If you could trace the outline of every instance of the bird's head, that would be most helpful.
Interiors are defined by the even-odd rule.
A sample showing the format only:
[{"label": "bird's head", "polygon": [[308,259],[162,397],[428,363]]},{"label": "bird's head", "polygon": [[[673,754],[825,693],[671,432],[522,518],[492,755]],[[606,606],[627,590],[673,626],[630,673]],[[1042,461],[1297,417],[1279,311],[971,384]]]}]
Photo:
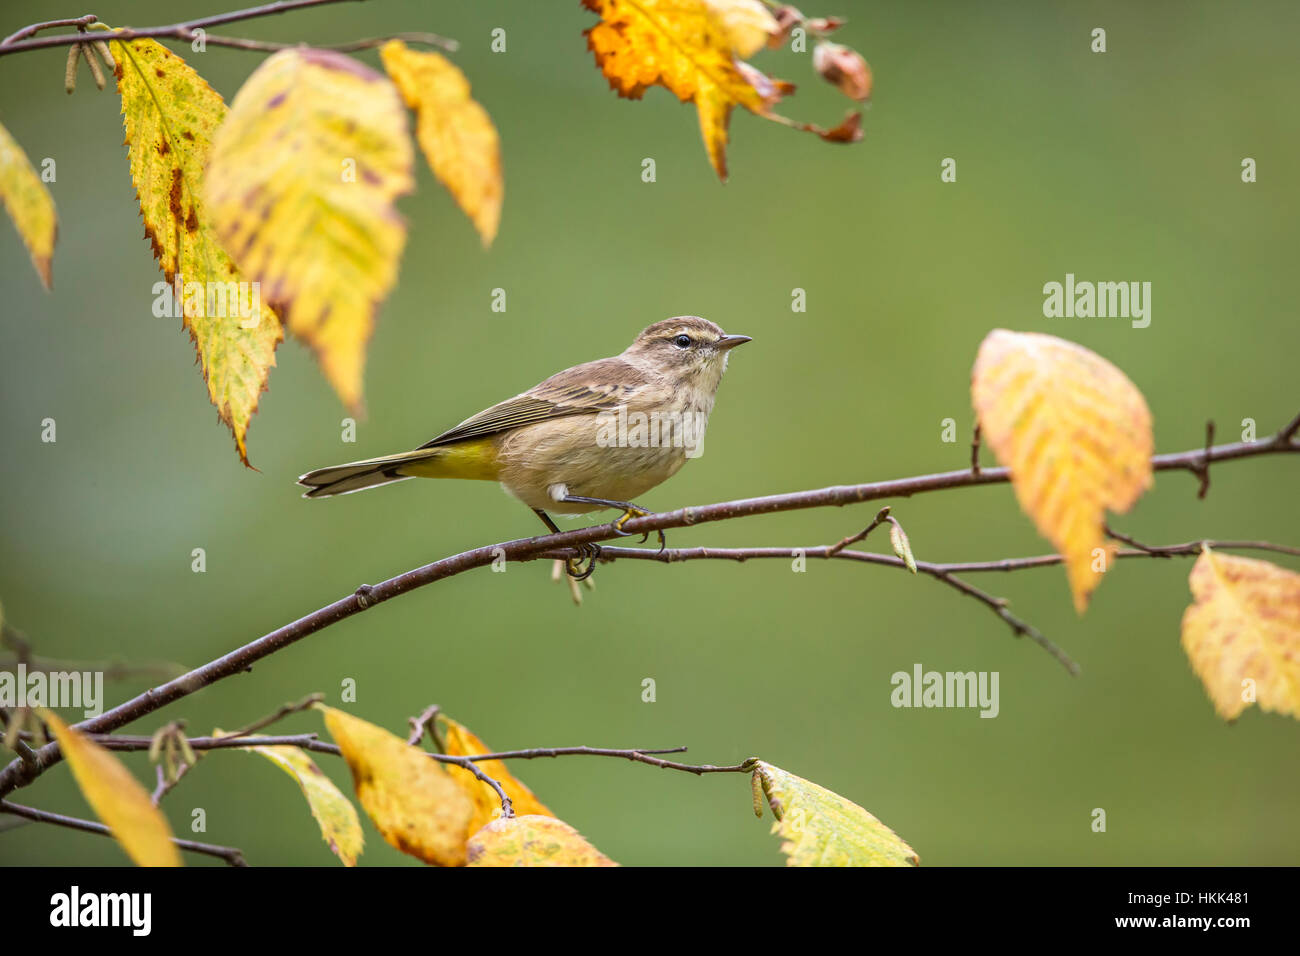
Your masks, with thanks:
[{"label": "bird's head", "polygon": [[748,336],[727,334],[715,323],[696,316],[679,316],[654,323],[642,331],[624,353],[627,358],[649,367],[687,387],[715,391],[726,366],[731,349],[752,340]]}]

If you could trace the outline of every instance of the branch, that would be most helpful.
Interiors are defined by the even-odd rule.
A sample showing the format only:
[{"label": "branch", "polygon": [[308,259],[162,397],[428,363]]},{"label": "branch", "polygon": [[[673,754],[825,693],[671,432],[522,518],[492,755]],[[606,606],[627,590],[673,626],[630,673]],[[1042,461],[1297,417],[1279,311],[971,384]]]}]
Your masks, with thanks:
[{"label": "branch", "polygon": [[[189,737],[185,739],[193,751],[205,751],[263,746],[294,746],[307,750],[338,755],[339,751],[334,745],[320,741],[315,732],[276,736],[246,737],[223,736],[219,737]],[[124,752],[147,751],[153,739],[148,736],[101,734],[89,734],[89,739],[108,750]]]},{"label": "branch", "polygon": [[[300,45],[212,35],[206,32],[206,27],[248,20],[299,9],[355,0],[284,0],[260,6],[168,25],[140,28],[101,29],[93,38],[99,40],[128,40],[146,38],[168,38],[191,42],[196,38],[195,30],[204,30],[204,43],[212,45],[259,52],[273,52]],[[87,15],[82,17],[47,21],[22,28],[0,42],[0,56],[24,51],[65,46],[85,42],[86,34],[80,33],[34,38],[35,34],[46,29],[76,26],[80,31],[93,24],[102,27],[96,15]],[[391,39],[434,46],[453,52],[459,48],[456,41],[431,33],[401,33],[318,47],[343,52],[352,52],[377,46]]]},{"label": "branch", "polygon": [[[1034,627],[1007,610],[1007,599],[986,593],[954,575],[996,571],[1015,571],[1062,564],[1065,559],[1060,554],[980,562],[940,563],[916,560],[917,572],[926,574],[983,603],[1010,626],[1015,635],[1029,637],[1059,660],[1073,676],[1080,672],[1079,666],[1061,649]],[[895,556],[843,549],[844,544],[866,536],[862,534],[830,546],[812,546],[800,548],[761,547],[757,548],[711,548],[669,549],[659,552],[646,549],[604,547],[600,557],[601,561],[642,560],[669,563],[696,560],[727,560],[742,562],[753,559],[792,559],[800,555],[807,558],[842,559],[909,570],[903,560]],[[1217,550],[1261,550],[1300,556],[1300,548],[1260,541],[1222,540],[1205,539],[1165,546],[1146,546],[1107,527],[1106,531],[1112,537],[1133,545],[1134,549],[1117,551],[1116,558],[1198,556],[1204,546]],[[572,557],[572,552],[564,551],[538,556],[545,558]]]},{"label": "branch", "polygon": [[[223,679],[248,670],[256,662],[316,632],[388,600],[446,578],[491,564],[499,555],[516,562],[535,560],[561,551],[572,552],[577,546],[629,535],[752,516],[821,507],[838,506],[951,489],[1009,482],[1007,468],[984,468],[976,475],[970,469],[855,485],[845,485],[690,507],[630,519],[620,531],[611,523],[476,548],[400,574],[377,585],[362,585],[352,594],[281,627],[229,653],[76,725],[84,733],[104,733],[118,728]],[[1156,471],[1184,470],[1198,475],[1207,464],[1274,454],[1300,452],[1300,444],[1290,439],[1300,428],[1294,421],[1268,441],[1241,442],[1154,456],[1151,463]],[[36,750],[31,761],[13,760],[0,771],[0,798],[28,783],[62,758],[55,742]],[[1016,628],[1004,606],[996,612]],[[872,563],[893,563],[893,557],[877,562],[873,556]]]},{"label": "branch", "polygon": [[[7,813],[33,821],[47,823],[87,832],[108,836],[113,836],[108,827],[100,823],[72,817],[0,800],[0,812]],[[221,858],[232,866],[242,867],[247,865],[240,849],[173,838],[172,842],[176,845],[178,849]]]},{"label": "branch", "polygon": [[[461,756],[430,752],[426,755],[439,762],[460,766],[473,771],[472,762],[495,760],[552,758],[578,755],[612,757],[695,774],[730,772],[746,772],[753,767],[750,760],[733,766],[695,765],[660,759],[655,755],[687,752],[686,746],[652,749],[620,749],[571,746],[547,748],[543,747]],[[343,756],[338,745],[320,741],[314,732],[274,737],[259,737],[250,739],[201,737],[187,739],[192,749],[200,751],[256,746],[293,746],[314,752]],[[151,738],[146,736],[104,734],[90,736],[91,740],[108,750],[123,752],[143,751],[149,749]],[[492,786],[491,779],[479,777]]]}]

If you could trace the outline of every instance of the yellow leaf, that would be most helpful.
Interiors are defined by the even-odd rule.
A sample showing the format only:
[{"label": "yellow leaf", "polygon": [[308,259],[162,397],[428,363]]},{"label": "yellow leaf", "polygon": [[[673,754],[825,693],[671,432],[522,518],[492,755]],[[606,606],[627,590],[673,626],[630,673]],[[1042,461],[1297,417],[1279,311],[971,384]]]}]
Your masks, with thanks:
[{"label": "yellow leaf", "polygon": [[470,84],[461,71],[441,54],[410,51],[399,39],[385,43],[379,51],[386,71],[417,118],[417,140],[431,168],[475,226],[485,246],[490,245],[497,233],[504,191],[498,134],[487,112],[470,95]]},{"label": "yellow leaf", "polygon": [[[364,836],[355,807],[320,769],[303,749],[291,746],[257,746],[258,736],[249,736],[250,746],[237,748],[261,755],[283,770],[297,782],[329,848],[347,866],[354,866],[364,846]],[[215,729],[213,736],[225,736],[220,729]]]},{"label": "yellow leaf", "polygon": [[476,867],[544,866],[557,867],[609,867],[618,865],[596,849],[568,824],[553,817],[537,815],[498,819],[479,830],[469,841],[469,865]]},{"label": "yellow leaf", "polygon": [[[477,766],[488,776],[497,781],[509,797],[516,815],[521,816],[537,815],[554,817],[553,813],[537,799],[531,790],[511,774],[502,760],[478,761]],[[447,770],[475,804],[475,814],[469,828],[471,835],[500,814],[501,801],[495,790],[464,768],[446,765]],[[442,738],[448,755],[467,756],[494,752],[467,728],[444,715],[438,717]]]},{"label": "yellow leaf", "polygon": [[360,408],[365,347],[373,329],[375,310],[394,285],[406,237],[405,224],[394,208],[394,199],[412,189],[412,152],[405,113],[394,86],[385,77],[351,58],[328,51],[300,48],[281,51],[266,60],[245,82],[215,138],[205,180],[205,194],[216,231],[242,270],[261,283],[264,297],[276,308],[291,332],[314,349],[325,375],[346,405]]},{"label": "yellow leaf", "polygon": [[733,53],[740,58],[748,58],[766,46],[770,38],[780,30],[775,18],[759,0],[704,0],[715,20],[721,25]]},{"label": "yellow leaf", "polygon": [[169,825],[144,788],[115,756],[63,721],[51,711],[42,710],[38,713],[52,731],[84,797],[131,859],[139,866],[177,867],[182,865]]},{"label": "yellow leaf", "polygon": [[1300,718],[1300,574],[1264,561],[1215,553],[1205,546],[1188,579],[1195,602],[1185,610],[1182,622],[1182,644],[1219,716],[1234,721],[1250,703],[1257,702],[1261,709]]},{"label": "yellow leaf", "polygon": [[[736,105],[766,117],[769,105],[790,87],[772,82],[756,70],[737,61],[732,51],[750,49],[755,32],[755,17],[748,5],[720,0],[583,0],[584,6],[601,16],[601,22],[585,31],[591,51],[610,84],[621,96],[639,100],[648,86],[659,85],[671,90],[683,102],[695,102],[706,150],[717,175],[725,182],[727,175],[725,151],[730,113]],[[765,87],[761,91],[751,79]]]},{"label": "yellow leaf", "polygon": [[155,41],[146,39],[111,43],[126,135],[130,170],[146,232],[165,278],[174,286],[181,283],[180,303],[184,326],[191,334],[213,406],[232,432],[240,458],[247,465],[246,433],[275,361],[274,350],[283,337],[280,321],[267,305],[261,291],[246,282],[220,244],[200,194],[202,172],[210,154],[214,132],[227,114],[223,101],[189,65]]},{"label": "yellow leaf", "polygon": [[326,725],[352,771],[356,793],[368,815],[388,844],[428,863],[444,866],[465,865],[473,804],[442,767],[421,750],[377,726],[333,708],[317,705],[324,715]]},{"label": "yellow leaf", "polygon": [[754,779],[761,785],[776,819],[771,832],[784,838],[781,847],[791,866],[917,866],[920,860],[913,849],[868,811],[835,793],[760,760],[754,768]]},{"label": "yellow leaf", "polygon": [[1107,511],[1125,513],[1152,482],[1152,418],[1142,394],[1118,368],[1081,346],[1046,334],[992,331],[982,343],[972,373],[972,398],[984,438],[1001,464],[1009,468],[1016,498],[1040,531],[1063,555],[1076,610],[1081,614],[1114,555],[1115,543],[1104,540],[1103,527]]},{"label": "yellow leaf", "polygon": [[52,198],[22,149],[0,123],[0,199],[28,250],[34,266],[47,290],[52,286],[52,257],[57,235],[57,218]]}]

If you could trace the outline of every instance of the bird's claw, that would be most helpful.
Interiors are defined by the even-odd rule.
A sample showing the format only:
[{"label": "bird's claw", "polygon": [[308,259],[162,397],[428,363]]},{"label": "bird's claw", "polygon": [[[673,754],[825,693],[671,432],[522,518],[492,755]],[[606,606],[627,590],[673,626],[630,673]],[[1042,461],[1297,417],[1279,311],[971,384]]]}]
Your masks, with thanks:
[{"label": "bird's claw", "polygon": [[[601,554],[601,547],[594,543],[578,545],[579,556],[565,560],[566,573],[576,581],[583,581],[591,577]],[[586,568],[582,567],[586,561]]]},{"label": "bird's claw", "polygon": [[[625,510],[624,514],[614,521],[611,526],[613,531],[620,536],[630,536],[636,532],[627,532],[623,530],[623,525],[633,518],[652,516],[656,513],[637,507],[632,507]],[[662,553],[666,547],[666,537],[662,528],[656,531],[659,543],[658,553]],[[650,531],[645,531],[639,543],[645,543],[648,539]]]}]

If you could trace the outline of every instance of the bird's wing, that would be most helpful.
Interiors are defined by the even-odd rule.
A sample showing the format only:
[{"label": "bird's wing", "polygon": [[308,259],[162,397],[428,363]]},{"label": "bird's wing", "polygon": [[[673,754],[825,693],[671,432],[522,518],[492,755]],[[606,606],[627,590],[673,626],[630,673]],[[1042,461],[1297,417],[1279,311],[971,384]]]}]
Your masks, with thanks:
[{"label": "bird's wing", "polygon": [[644,372],[616,356],[579,365],[558,373],[526,392],[484,410],[421,446],[426,449],[468,439],[498,434],[527,425],[569,416],[612,411],[652,390],[657,390],[658,383],[649,382]]}]

